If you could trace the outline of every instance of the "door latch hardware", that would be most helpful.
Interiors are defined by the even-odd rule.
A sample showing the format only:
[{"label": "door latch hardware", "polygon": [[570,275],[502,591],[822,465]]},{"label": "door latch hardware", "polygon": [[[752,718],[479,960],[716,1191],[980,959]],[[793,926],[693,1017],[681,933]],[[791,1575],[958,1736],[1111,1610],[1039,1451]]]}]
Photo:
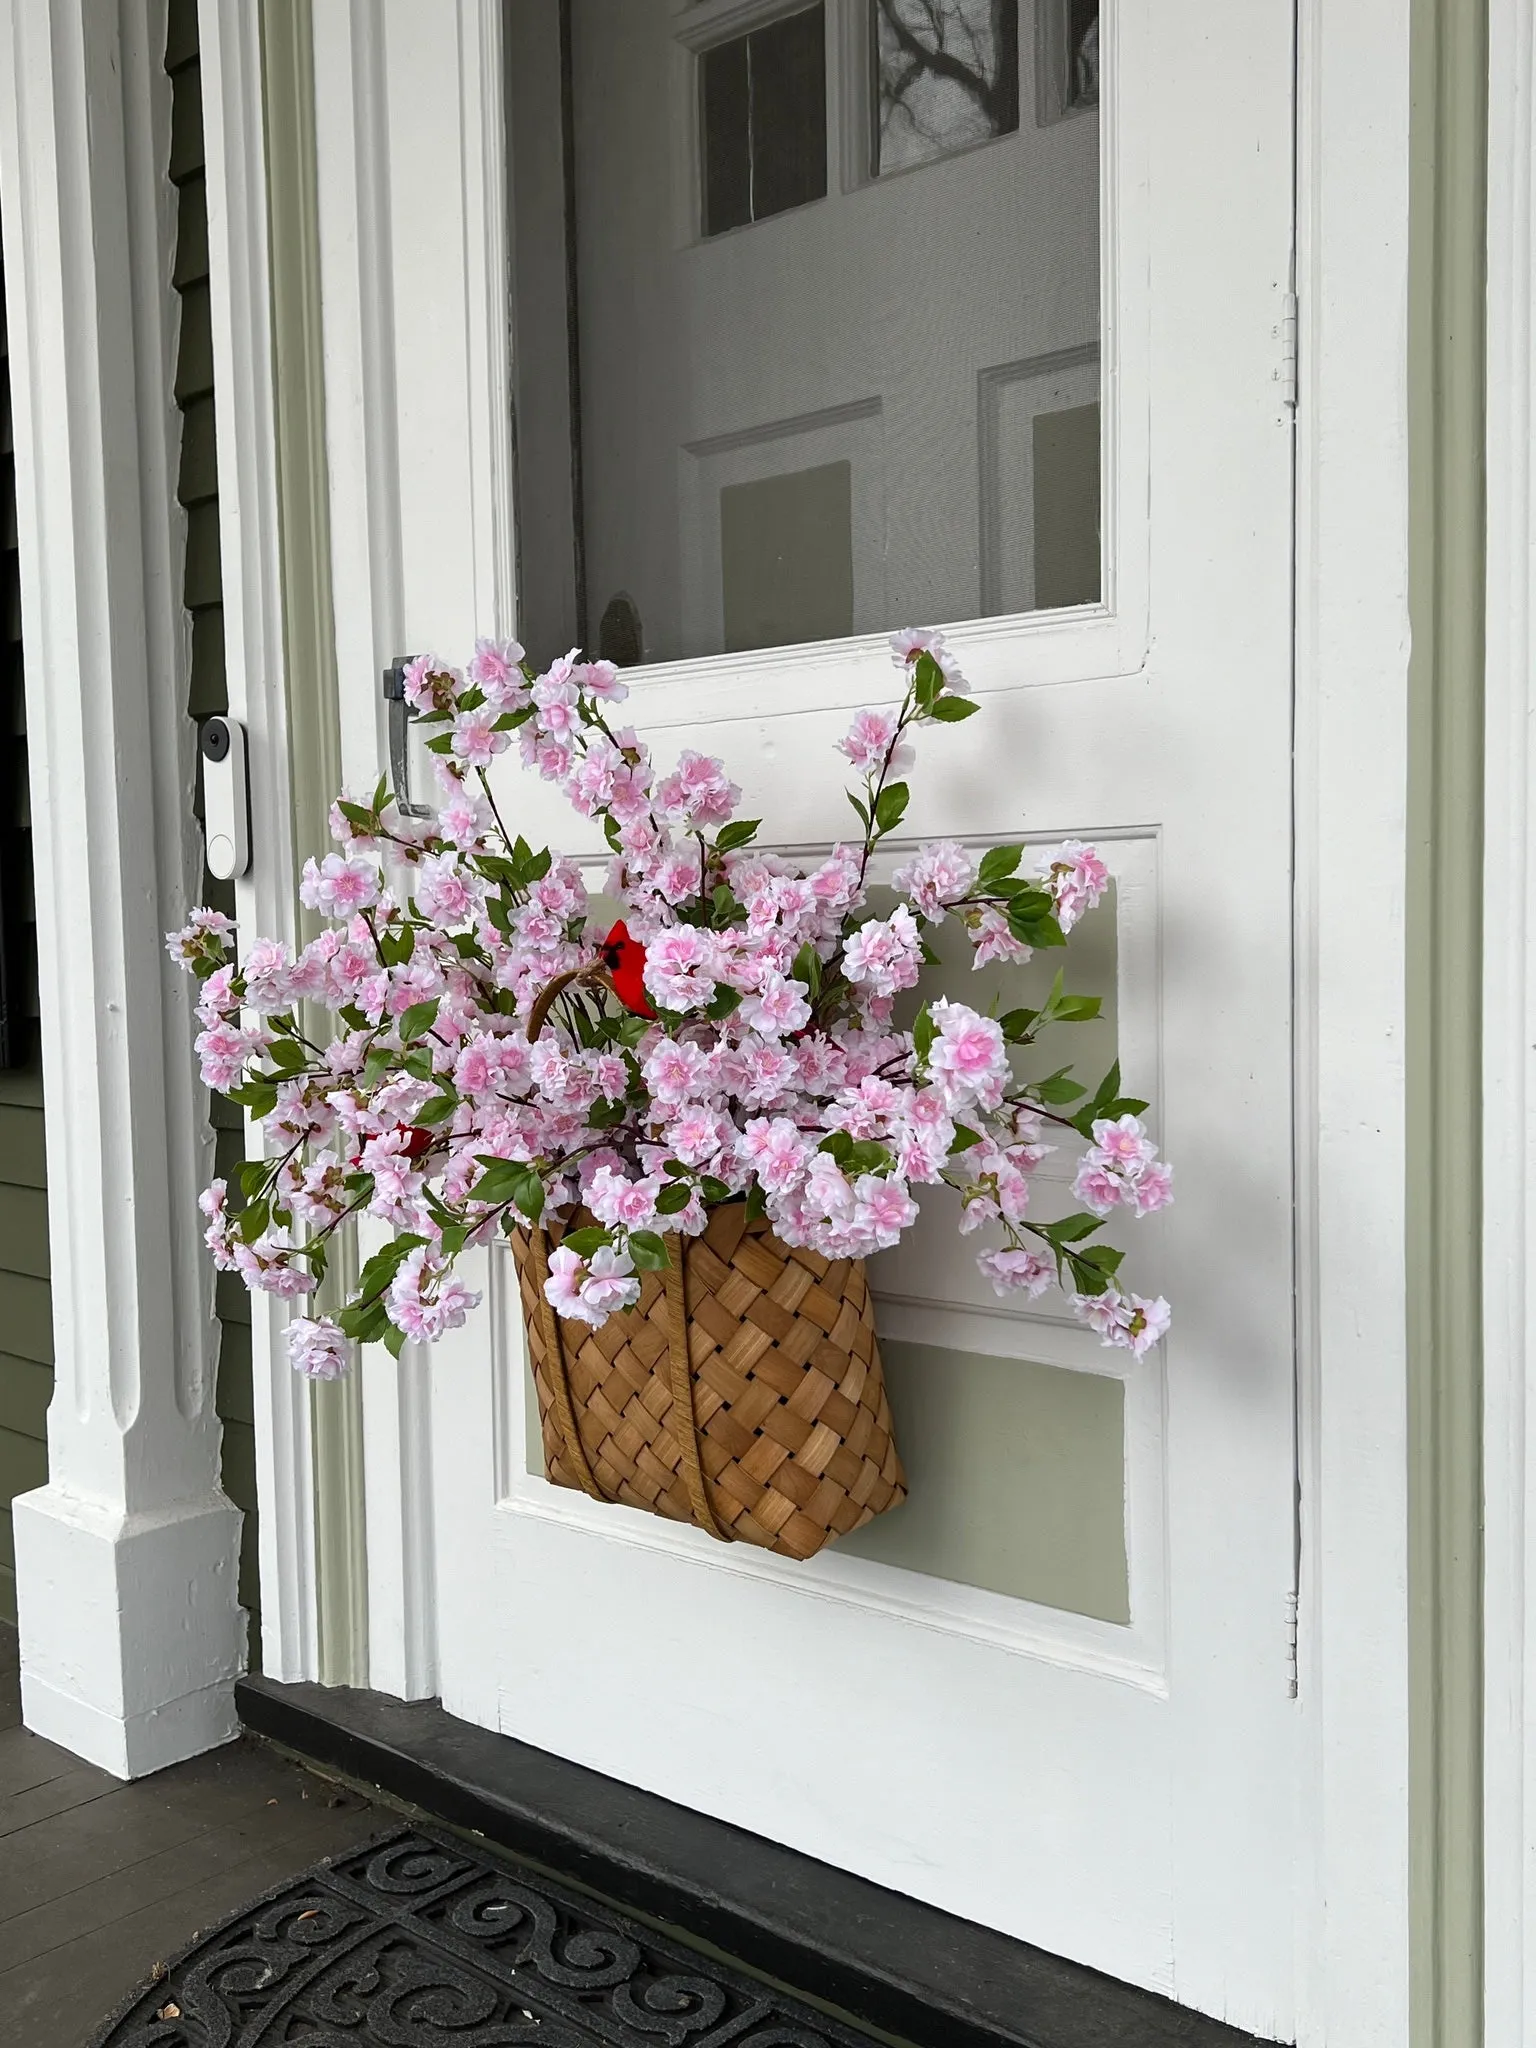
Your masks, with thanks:
[{"label": "door latch hardware", "polygon": [[408,735],[414,712],[405,695],[404,684],[405,671],[413,657],[399,657],[383,671],[383,693],[388,705],[388,746],[390,777],[399,810],[404,816],[423,817],[432,815],[430,808],[410,801],[410,768]]}]

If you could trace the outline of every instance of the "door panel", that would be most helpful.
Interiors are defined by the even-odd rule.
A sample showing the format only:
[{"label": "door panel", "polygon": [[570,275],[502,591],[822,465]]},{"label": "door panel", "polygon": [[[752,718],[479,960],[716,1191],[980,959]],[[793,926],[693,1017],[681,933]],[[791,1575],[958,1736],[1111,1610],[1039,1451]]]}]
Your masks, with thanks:
[{"label": "door panel", "polygon": [[[1128,1369],[1059,1315],[999,1307],[946,1227],[931,1223],[880,1279],[882,1331],[919,1387],[914,1461],[955,1489],[986,1385],[1018,1369],[1008,1413],[1023,1490],[1046,1429],[1065,1429],[1084,1484],[1079,1557],[1060,1502],[1001,1503],[978,1534],[859,1541],[797,1566],[551,1488],[528,1467],[522,1344],[509,1272],[490,1261],[491,1318],[441,1344],[431,1363],[436,1617],[443,1698],[449,1709],[1274,2037],[1293,2032],[1294,1728],[1286,1618],[1295,1578],[1291,1277],[1291,433],[1273,375],[1291,242],[1291,7],[1276,0],[1229,8],[1122,0],[1102,14],[1093,112],[1072,39],[1093,11],[1022,9],[1016,123],[950,146],[959,116],[930,119],[941,147],[876,174],[857,83],[873,17],[850,0],[825,5],[825,197],[770,165],[755,213],[756,140],[714,173],[732,227],[701,210],[699,65],[776,10],[732,1],[573,5],[568,76],[609,125],[576,159],[576,207],[550,165],[562,153],[560,9],[520,0],[506,88],[519,468],[516,535],[529,639],[545,654],[611,623],[640,655],[632,708],[656,746],[722,753],[779,845],[812,847],[844,831],[838,740],[850,709],[890,693],[884,628],[947,618],[984,715],[924,741],[907,828],[914,837],[1096,839],[1116,875],[1097,967],[1113,983],[1115,1045],[1179,1172],[1179,1203],[1135,1247],[1177,1313],[1165,1350]],[[511,488],[483,447],[496,355],[465,348],[454,323],[496,299],[494,243],[453,215],[451,175],[436,156],[421,195],[400,166],[382,233],[395,304],[402,646],[466,647],[487,618],[484,534],[512,518]],[[395,131],[464,125],[466,79],[491,104],[499,53],[443,0],[394,0],[378,31],[381,102]],[[522,832],[598,857],[583,824],[509,766],[497,797]],[[1069,201],[1030,208],[1031,181],[1057,142],[1077,167]],[[797,590],[796,539],[845,531],[847,546]],[[827,638],[777,647],[803,594]],[[499,147],[474,128],[467,160],[499,178]],[[648,125],[624,101],[631,76],[655,91]],[[1068,219],[1084,265],[1050,256]],[[1098,594],[1083,576],[1098,506]],[[1049,1376],[1089,1389],[1074,1409]]]}]

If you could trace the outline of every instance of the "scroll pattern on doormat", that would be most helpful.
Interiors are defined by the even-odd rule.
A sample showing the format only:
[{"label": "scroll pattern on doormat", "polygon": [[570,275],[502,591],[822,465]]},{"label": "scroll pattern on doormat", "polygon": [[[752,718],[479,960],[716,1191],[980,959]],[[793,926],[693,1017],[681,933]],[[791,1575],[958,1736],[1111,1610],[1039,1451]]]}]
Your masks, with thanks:
[{"label": "scroll pattern on doormat", "polygon": [[493,2048],[525,2043],[544,2048],[868,2048],[868,2039],[721,1965],[531,1873],[495,1865],[455,1844],[402,1828],[318,1866],[264,1896],[197,1941],[153,1984],[137,1993],[97,2035],[91,2048],[393,2048]]}]

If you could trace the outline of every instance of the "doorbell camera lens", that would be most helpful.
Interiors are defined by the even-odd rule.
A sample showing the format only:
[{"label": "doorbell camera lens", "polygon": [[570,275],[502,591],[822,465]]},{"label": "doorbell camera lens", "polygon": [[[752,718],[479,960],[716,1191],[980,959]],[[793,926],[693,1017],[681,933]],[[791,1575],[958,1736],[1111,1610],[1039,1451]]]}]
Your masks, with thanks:
[{"label": "doorbell camera lens", "polygon": [[229,754],[231,742],[229,729],[225,719],[212,716],[203,723],[201,735],[202,752],[207,760],[214,762],[223,761]]}]

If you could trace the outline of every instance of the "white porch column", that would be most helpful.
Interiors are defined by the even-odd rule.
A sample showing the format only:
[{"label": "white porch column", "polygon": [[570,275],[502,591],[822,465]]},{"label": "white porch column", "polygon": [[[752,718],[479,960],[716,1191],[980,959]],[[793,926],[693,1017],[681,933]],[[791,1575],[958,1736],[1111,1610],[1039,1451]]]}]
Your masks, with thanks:
[{"label": "white porch column", "polygon": [[8,302],[37,900],[57,1383],[49,1418],[50,1483],[13,1504],[27,1725],[121,1776],[136,1776],[231,1738],[244,1631],[235,1588],[239,1514],[220,1491],[211,1300],[193,1205],[207,1143],[189,1069],[189,989],[164,956],[161,932],[183,918],[198,857],[189,816],[190,736],[179,704],[186,654],[171,464],[173,327],[169,296],[168,86],[161,70],[164,0],[0,0],[0,203]]}]

